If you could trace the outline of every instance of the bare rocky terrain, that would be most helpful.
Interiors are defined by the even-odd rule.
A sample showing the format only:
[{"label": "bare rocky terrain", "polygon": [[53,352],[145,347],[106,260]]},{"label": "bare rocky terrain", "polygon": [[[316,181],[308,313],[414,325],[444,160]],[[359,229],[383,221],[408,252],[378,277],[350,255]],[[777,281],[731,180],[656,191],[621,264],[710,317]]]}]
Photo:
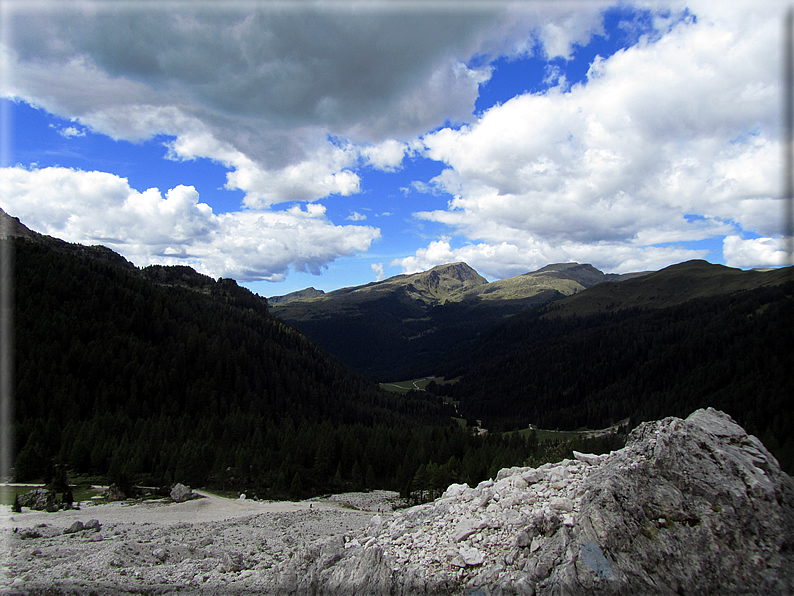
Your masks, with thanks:
[{"label": "bare rocky terrain", "polygon": [[127,505],[115,503],[66,512],[6,514],[3,519],[3,558],[8,562],[0,593],[11,594],[356,594],[451,594],[482,595],[719,593],[724,594],[794,594],[794,483],[760,441],[718,410],[696,411],[686,419],[671,418],[642,424],[631,433],[625,448],[604,456],[575,453],[575,459],[533,468],[510,468],[475,487],[451,485],[440,499],[421,506],[393,511],[395,494],[382,492],[344,495],[298,503],[267,503],[225,499],[210,495],[186,502]]},{"label": "bare rocky terrain", "polygon": [[[223,498],[199,490],[201,498],[181,503],[167,501],[142,503],[116,502],[51,513],[23,510],[22,514],[12,514],[7,506],[3,513],[3,538],[1,558],[6,564],[0,572],[0,594],[41,594],[194,593],[199,594],[238,593],[259,593],[272,587],[276,568],[311,543],[333,537],[348,541],[368,525],[375,511],[391,512],[399,500],[396,493],[380,491],[334,495],[330,498],[298,502],[264,502]],[[77,521],[87,526],[91,520],[98,520],[99,528],[68,532]]]}]

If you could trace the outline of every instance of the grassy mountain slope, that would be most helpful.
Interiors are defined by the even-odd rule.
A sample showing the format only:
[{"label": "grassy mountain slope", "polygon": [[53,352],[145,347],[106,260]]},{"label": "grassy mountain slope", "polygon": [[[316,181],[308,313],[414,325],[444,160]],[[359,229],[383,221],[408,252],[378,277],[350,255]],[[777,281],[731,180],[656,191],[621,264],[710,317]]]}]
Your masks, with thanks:
[{"label": "grassy mountain slope", "polygon": [[508,279],[489,283],[464,262],[438,266],[426,272],[398,276],[382,281],[301,299],[293,295],[285,300],[277,300],[272,311],[275,315],[297,326],[327,350],[357,370],[381,382],[436,373],[455,350],[506,317],[511,316],[528,307],[537,306],[580,291],[595,284],[619,277],[606,275],[591,266],[573,263],[550,265],[538,271]]},{"label": "grassy mountain slope", "polygon": [[436,305],[460,300],[468,290],[488,282],[463,262],[454,264],[437,266],[425,272],[408,275],[400,275],[381,281],[355,287],[345,288],[326,293],[316,293],[305,290],[271,300],[277,314],[286,320],[295,321],[308,320],[350,314],[354,315],[367,310],[370,304],[395,297],[399,303],[404,305],[406,314],[419,314]]},{"label": "grassy mountain slope", "polygon": [[605,274],[589,264],[567,263],[549,265],[536,271],[505,279],[492,282],[487,285],[475,289],[468,294],[467,299],[476,296],[483,300],[517,300],[526,299],[548,291],[557,292],[565,296],[570,296],[595,285],[608,281],[619,281],[646,274],[642,273],[620,275],[612,274]]},{"label": "grassy mountain slope", "polygon": [[784,269],[765,271],[752,270],[748,271],[709,263],[702,260],[693,260],[671,266],[656,272],[618,283],[606,283],[593,287],[583,294],[569,296],[558,301],[547,310],[546,317],[583,316],[632,308],[663,308],[680,304],[695,298],[716,296],[754,288],[782,283],[790,273]]},{"label": "grassy mountain slope", "polygon": [[274,305],[279,304],[283,305],[289,302],[299,301],[324,295],[323,291],[311,287],[303,290],[296,291],[283,296],[277,296],[269,299],[269,304]]}]

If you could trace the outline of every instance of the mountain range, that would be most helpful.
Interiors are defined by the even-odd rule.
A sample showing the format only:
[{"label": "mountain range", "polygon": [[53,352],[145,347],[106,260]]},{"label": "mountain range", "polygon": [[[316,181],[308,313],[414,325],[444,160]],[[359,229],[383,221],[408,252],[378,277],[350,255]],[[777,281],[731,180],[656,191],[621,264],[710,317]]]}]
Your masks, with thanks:
[{"label": "mountain range", "polygon": [[269,298],[273,314],[299,328],[324,348],[363,374],[381,382],[438,374],[442,368],[446,369],[480,335],[505,320],[527,310],[549,304],[545,317],[595,314],[629,308],[663,308],[701,297],[709,297],[781,283],[787,279],[787,270],[745,271],[699,261],[689,261],[659,271],[622,274],[606,274],[588,264],[568,263],[551,264],[536,271],[490,283],[465,263],[439,265],[425,272],[396,276],[379,282],[322,293],[312,288],[284,296]]},{"label": "mountain range", "polygon": [[490,283],[464,263],[438,266],[428,271],[314,296],[298,294],[276,303],[271,312],[303,330],[323,347],[364,374],[383,382],[434,375],[458,379],[455,385],[432,383],[426,389],[455,401],[471,424],[502,431],[531,426],[560,429],[603,428],[629,418],[632,425],[670,415],[685,416],[698,407],[722,408],[762,437],[787,469],[794,469],[794,413],[790,400],[794,392],[792,269],[742,270],[695,259],[656,271],[617,276],[607,275],[586,264],[552,264],[537,271]]},{"label": "mountain range", "polygon": [[[176,478],[225,486],[256,485],[261,494],[273,496],[367,486],[410,490],[429,464],[440,477],[470,482],[486,477],[491,469],[519,464],[534,448],[516,438],[502,444],[499,432],[535,426],[560,429],[603,428],[629,418],[630,424],[671,415],[685,416],[698,407],[717,406],[764,440],[786,470],[794,469],[794,410],[790,406],[794,365],[791,269],[744,271],[694,260],[656,271],[614,277],[586,264],[554,264],[527,274],[490,283],[465,263],[442,265],[427,271],[327,293],[311,289],[267,300],[226,279],[215,280],[186,267],[151,266],[140,269],[105,247],[84,247],[38,234],[0,211],[0,223],[16,249],[17,423],[17,469],[31,477],[58,460],[80,471],[160,483]],[[400,396],[382,391],[371,380],[392,381],[435,375],[458,380],[453,384],[430,383],[426,391]],[[484,439],[450,424],[452,414],[491,431]]]},{"label": "mountain range", "polygon": [[[356,287],[345,288],[327,293],[311,288],[280,296],[269,297],[269,302],[293,319],[310,318],[334,313],[340,310],[349,312],[365,304],[394,293],[400,294],[406,303],[411,303],[418,309],[424,309],[453,302],[504,302],[515,301],[525,304],[534,304],[545,301],[551,291],[555,295],[569,295],[605,281],[617,281],[645,275],[645,272],[624,274],[605,274],[590,265],[571,263],[552,264],[536,271],[490,283],[466,263],[460,262],[436,266],[424,272],[394,276],[385,280]],[[298,303],[305,304],[306,308],[299,307]]]},{"label": "mountain range", "polygon": [[430,393],[402,396],[383,390],[328,354],[300,332],[269,314],[267,300],[227,279],[213,279],[186,267],[136,267],[106,248],[80,246],[32,232],[16,220],[0,212],[3,254],[14,254],[14,474],[16,481],[50,482],[58,469],[119,485],[126,493],[136,484],[162,487],[178,482],[270,498],[299,498],[336,491],[382,488],[410,493],[418,470],[422,470],[420,490],[428,490],[424,482],[455,481],[479,482],[487,477],[492,466],[517,464],[533,453],[530,443],[510,441],[497,435],[487,438],[472,435],[453,420],[454,408]]}]

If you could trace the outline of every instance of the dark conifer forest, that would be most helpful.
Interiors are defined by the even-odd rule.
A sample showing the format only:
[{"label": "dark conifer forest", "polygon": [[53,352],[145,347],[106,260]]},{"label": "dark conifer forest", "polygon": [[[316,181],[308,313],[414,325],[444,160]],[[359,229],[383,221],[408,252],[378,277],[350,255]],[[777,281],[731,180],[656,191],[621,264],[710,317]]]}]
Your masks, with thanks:
[{"label": "dark conifer forest", "polygon": [[[265,498],[297,498],[346,490],[390,489],[418,499],[431,497],[453,482],[479,483],[502,468],[569,457],[571,450],[601,452],[621,447],[625,433],[577,443],[539,443],[534,432],[506,433],[532,425],[547,429],[603,428],[629,418],[628,429],[643,421],[672,415],[685,417],[700,406],[721,408],[762,439],[789,472],[794,471],[794,374],[792,284],[780,284],[695,299],[667,308],[629,308],[584,316],[557,316],[552,305],[532,308],[492,324],[472,339],[459,338],[456,355],[439,366],[435,374],[461,378],[457,384],[431,383],[424,392],[389,393],[322,350],[301,332],[270,314],[266,300],[226,279],[214,280],[187,267],[135,267],[110,250],[69,244],[38,236],[15,239],[15,476],[18,481],[51,480],[55,470],[105,479],[131,492],[134,485],[166,487],[178,481],[192,486],[241,491]],[[489,429],[487,435],[471,431],[475,425]]]},{"label": "dark conifer forest", "polygon": [[440,489],[455,481],[479,482],[504,466],[520,464],[539,450],[529,439],[472,435],[452,420],[453,409],[436,396],[421,391],[403,395],[386,392],[326,354],[299,332],[269,315],[266,301],[229,280],[213,280],[186,267],[149,267],[142,270],[16,238],[15,393],[16,480],[49,480],[57,464],[64,464],[71,474],[97,475],[128,489],[134,484],[162,487],[178,481],[195,486],[246,490],[264,498],[301,497],[334,491],[386,488],[408,494]]},{"label": "dark conifer forest", "polygon": [[509,430],[533,424],[551,429],[601,428],[630,417],[632,428],[640,422],[671,416],[685,417],[696,409],[711,406],[725,411],[763,441],[791,474],[794,469],[794,286],[792,282],[729,294],[695,299],[673,307],[658,309],[628,309],[595,315],[556,317],[552,305],[524,313],[495,328],[466,350],[448,372],[452,376],[465,373],[458,385],[443,387],[445,393],[461,401],[461,409],[493,430]]}]

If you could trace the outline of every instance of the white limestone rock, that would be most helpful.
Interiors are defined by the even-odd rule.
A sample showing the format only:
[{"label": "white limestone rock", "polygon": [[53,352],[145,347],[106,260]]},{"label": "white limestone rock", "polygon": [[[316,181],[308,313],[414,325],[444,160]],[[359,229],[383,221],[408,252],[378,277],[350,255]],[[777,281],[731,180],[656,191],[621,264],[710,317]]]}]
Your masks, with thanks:
[{"label": "white limestone rock", "polygon": [[641,425],[631,435],[625,448],[606,456],[576,453],[573,459],[533,468],[513,468],[500,471],[495,481],[485,481],[474,488],[452,484],[438,501],[399,513],[390,519],[373,519],[359,547],[344,549],[338,561],[315,553],[298,559],[296,591],[323,594],[449,594],[474,592],[516,594],[582,593],[587,592],[621,594],[691,591],[699,592],[794,593],[794,483],[757,439],[748,435],[726,415],[713,410],[700,410],[685,420],[671,418]]},{"label": "white limestone rock", "polygon": [[594,454],[587,454],[578,452],[574,450],[573,453],[575,459],[584,463],[591,465],[598,465],[602,460],[602,456]]},{"label": "white limestone rock", "polygon": [[485,556],[483,552],[474,547],[461,546],[458,552],[461,559],[465,566],[470,567],[482,565],[485,559]]},{"label": "white limestone rock", "polygon": [[180,483],[177,483],[170,492],[170,496],[175,502],[180,503],[195,498],[195,495],[190,488]]}]

